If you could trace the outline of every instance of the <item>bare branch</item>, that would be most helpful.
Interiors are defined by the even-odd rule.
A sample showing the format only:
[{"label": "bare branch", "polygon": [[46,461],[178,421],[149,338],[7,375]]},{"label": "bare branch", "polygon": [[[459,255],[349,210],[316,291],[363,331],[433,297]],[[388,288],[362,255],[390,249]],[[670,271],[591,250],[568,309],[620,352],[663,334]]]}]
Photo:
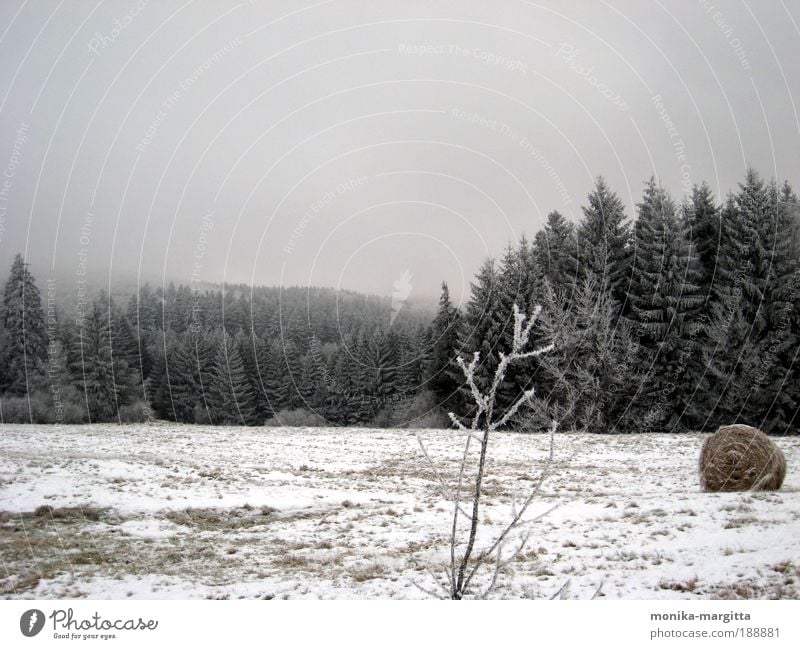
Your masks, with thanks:
[{"label": "bare branch", "polygon": [[[448,500],[453,500],[453,497],[448,495],[446,483],[433,460],[430,456],[419,432],[416,432],[416,436],[419,446],[433,473],[439,486],[439,492],[443,499]],[[466,516],[470,516],[462,509],[459,505],[462,514]]]},{"label": "bare branch", "polygon": [[604,583],[605,582],[601,581],[594,593],[590,599],[593,600],[597,598],[601,593]]},{"label": "bare branch", "polygon": [[[532,488],[522,506],[516,514],[503,530],[490,547],[476,559],[474,567],[469,573],[464,585],[465,589],[468,586],[481,564],[486,560],[482,557],[489,557],[501,544],[505,542],[505,538],[516,528],[521,524],[524,515],[538,493],[549,470],[553,462],[554,450],[554,436],[557,427],[557,423],[554,419],[550,429],[550,447],[548,456],[544,467],[537,482]],[[558,507],[558,503],[550,508],[533,518],[525,522],[529,524],[538,521]]]},{"label": "bare branch", "polygon": [[457,417],[453,412],[449,412],[448,415],[452,423],[460,430],[466,432],[470,431]]},{"label": "bare branch", "polygon": [[[421,585],[420,583],[412,579],[411,583],[415,586],[421,591],[429,595],[438,599],[443,599],[447,597],[447,591],[441,592],[437,592],[426,587]],[[441,585],[437,582],[435,582],[437,587],[441,589]]]},{"label": "bare branch", "polygon": [[567,590],[570,584],[570,580],[568,578],[562,585],[550,598],[550,600],[563,599],[563,595]]},{"label": "bare branch", "polygon": [[514,359],[516,360],[539,356],[550,352],[554,349],[554,345],[550,344],[550,345],[545,346],[529,352],[515,354]]},{"label": "bare branch", "polygon": [[462,371],[471,390],[473,398],[478,406],[484,410],[485,410],[487,406],[485,397],[481,393],[475,382],[474,372],[480,357],[480,353],[476,351],[468,367],[460,356],[456,359]]},{"label": "bare branch", "polygon": [[[490,433],[509,422],[524,404],[528,404],[535,396],[534,388],[528,389],[511,405],[497,422],[493,421],[497,393],[512,363],[544,354],[555,348],[552,344],[529,352],[522,351],[529,341],[532,329],[541,311],[538,305],[529,319],[514,303],[513,308],[514,324],[512,348],[509,353],[500,352],[498,364],[485,394],[478,386],[475,374],[481,354],[475,352],[469,365],[460,357],[456,358],[476,406],[469,428],[453,413],[448,413],[452,423],[459,431],[467,433],[460,465],[455,493],[450,541],[450,565],[445,570],[449,585],[449,594],[452,599],[462,599],[467,592],[477,572],[492,556],[496,563],[489,583],[479,596],[484,597],[493,589],[502,570],[521,553],[528,540],[530,532],[524,534],[517,549],[504,559],[503,550],[510,533],[524,522],[529,524],[548,514],[555,506],[529,520],[524,520],[525,513],[538,493],[553,460],[553,437],[558,424],[555,420],[550,430],[550,448],[546,464],[538,480],[519,509],[513,497],[511,506],[512,518],[490,546],[473,556],[477,536],[484,474]],[[460,508],[470,447],[473,438],[481,445],[472,488],[472,512],[468,515]],[[461,513],[470,522],[464,553],[457,559],[459,525],[458,520]],[[418,435],[424,454],[429,463],[433,464]],[[445,484],[434,467],[439,483]]]},{"label": "bare branch", "polygon": [[441,487],[442,495],[446,498],[446,487],[445,482],[428,452],[419,432],[416,432],[416,437],[420,448]]},{"label": "bare branch", "polygon": [[530,402],[533,398],[535,394],[535,388],[530,388],[511,406],[499,421],[491,425],[491,430],[495,430],[506,424],[517,412],[521,406]]}]

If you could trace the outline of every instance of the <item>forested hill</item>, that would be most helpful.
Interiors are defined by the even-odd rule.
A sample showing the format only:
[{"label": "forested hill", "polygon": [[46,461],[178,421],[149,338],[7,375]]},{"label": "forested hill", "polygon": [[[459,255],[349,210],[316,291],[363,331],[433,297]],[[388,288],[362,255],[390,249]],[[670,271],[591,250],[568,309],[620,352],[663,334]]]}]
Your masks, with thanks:
[{"label": "forested hill", "polygon": [[306,350],[312,335],[324,343],[336,343],[346,334],[363,327],[389,327],[390,323],[397,327],[428,324],[435,314],[425,302],[419,305],[410,300],[396,304],[394,309],[390,298],[325,287],[255,287],[239,284],[198,291],[191,285],[170,285],[164,290],[145,285],[128,301],[127,314],[133,324],[138,319],[140,329],[171,329],[177,333],[222,328],[234,335],[239,331],[252,331],[256,336],[292,340],[300,349]]},{"label": "forested hill", "polygon": [[171,284],[165,289],[144,284],[124,301],[88,287],[60,284],[58,294],[73,291],[67,307],[49,304],[47,285],[40,289],[21,256],[17,255],[6,283],[4,315],[0,342],[5,363],[0,372],[3,421],[74,422],[157,419],[218,424],[261,424],[281,413],[284,423],[359,423],[371,421],[389,405],[412,398],[424,381],[423,367],[430,354],[430,324],[436,309],[424,301],[377,296],[323,287],[253,287],[238,284],[199,291],[198,285]]}]

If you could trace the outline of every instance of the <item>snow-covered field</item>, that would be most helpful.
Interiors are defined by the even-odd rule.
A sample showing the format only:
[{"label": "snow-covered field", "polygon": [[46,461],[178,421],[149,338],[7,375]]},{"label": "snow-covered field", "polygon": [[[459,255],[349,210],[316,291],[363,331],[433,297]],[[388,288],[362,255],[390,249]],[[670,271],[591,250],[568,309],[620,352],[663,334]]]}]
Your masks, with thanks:
[{"label": "snow-covered field", "polygon": [[[9,425],[0,428],[0,591],[5,597],[196,598],[428,598],[414,583],[431,588],[450,554],[447,542],[451,508],[442,497],[412,431],[355,429],[252,429],[164,425],[66,427]],[[529,515],[558,507],[532,526],[529,546],[493,592],[492,597],[549,597],[563,587],[562,596],[620,598],[797,598],[800,591],[800,438],[778,438],[790,468],[783,488],[777,493],[704,494],[699,491],[696,464],[703,435],[599,436],[558,433],[555,439],[555,462]],[[492,439],[482,528],[488,533],[508,519],[512,494],[524,496],[543,465],[549,441],[545,435],[496,434]],[[455,473],[461,435],[453,431],[422,431],[427,447],[446,479]]]}]

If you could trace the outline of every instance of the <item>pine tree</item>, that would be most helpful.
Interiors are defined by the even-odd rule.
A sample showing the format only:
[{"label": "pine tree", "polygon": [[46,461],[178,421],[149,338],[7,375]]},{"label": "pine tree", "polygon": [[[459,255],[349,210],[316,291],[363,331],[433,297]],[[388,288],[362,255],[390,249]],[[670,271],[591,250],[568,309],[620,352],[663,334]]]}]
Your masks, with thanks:
[{"label": "pine tree", "polygon": [[282,347],[278,340],[269,341],[265,339],[260,341],[257,351],[258,369],[260,380],[260,395],[264,401],[264,419],[274,417],[286,404],[287,393],[284,389],[286,373],[283,362]]},{"label": "pine tree", "polygon": [[[476,382],[481,389],[487,388],[491,369],[496,366],[498,355],[496,345],[500,334],[495,328],[498,321],[497,313],[498,274],[494,260],[488,259],[483,263],[471,285],[471,293],[463,315],[458,347],[466,358],[470,358],[475,351],[480,352],[480,364],[474,374]],[[454,376],[461,376],[461,371],[454,359],[450,370]],[[471,403],[470,398],[464,398],[465,403]],[[468,388],[462,387],[466,397]]]},{"label": "pine tree", "polygon": [[[536,305],[538,296],[541,292],[533,249],[523,236],[517,248],[509,247],[501,263],[498,274],[495,304],[492,315],[492,324],[490,328],[491,344],[498,358],[500,353],[507,354],[512,350],[514,335],[514,304],[524,313],[531,313]],[[516,402],[525,390],[531,388],[538,363],[536,357],[521,360],[509,368],[498,388],[495,397],[495,409],[497,414],[502,416],[510,405]],[[541,342],[538,328],[531,333],[533,344],[537,345]],[[488,367],[490,374],[494,374],[497,366],[493,364]]]},{"label": "pine tree", "polygon": [[794,432],[800,429],[800,200],[786,181],[781,189],[779,200],[782,221],[789,232],[788,258],[795,264],[791,277],[784,277],[787,301],[790,305],[791,313],[789,319],[789,335],[794,346],[781,358],[782,366],[785,370],[788,364],[787,379],[784,384],[779,398],[782,418],[781,423],[774,428],[775,432]]},{"label": "pine tree", "polygon": [[303,407],[303,398],[301,392],[303,369],[302,357],[293,339],[288,338],[279,342],[276,349],[279,369],[281,376],[279,399],[282,407],[292,409]]},{"label": "pine tree", "polygon": [[700,186],[694,185],[691,198],[683,207],[682,214],[686,236],[693,251],[699,262],[700,283],[706,303],[711,296],[711,289],[715,281],[721,234],[721,218],[720,209],[716,204],[711,190],[707,183],[703,182]]},{"label": "pine tree", "polygon": [[200,394],[193,355],[195,340],[189,336],[180,336],[169,330],[165,333],[164,346],[164,355],[159,357],[157,364],[157,371],[160,377],[157,383],[149,386],[149,392],[152,396],[152,406],[160,418],[172,420],[178,422],[193,423],[195,419],[195,410]]},{"label": "pine tree", "polygon": [[255,423],[255,400],[247,374],[236,344],[233,338],[230,334],[223,332],[215,358],[213,375],[208,393],[212,423],[216,425],[251,425]]},{"label": "pine tree", "polygon": [[108,308],[102,297],[90,304],[87,311],[79,320],[75,345],[70,362],[70,373],[73,383],[81,393],[88,412],[89,422],[110,421],[118,412],[123,386],[116,383],[114,373],[111,325],[108,314]]},{"label": "pine tree", "polygon": [[398,343],[397,336],[391,331],[385,332],[376,328],[368,340],[365,351],[366,368],[367,372],[365,393],[371,397],[367,420],[372,419],[376,412],[390,400],[397,391],[397,355]]},{"label": "pine tree", "polygon": [[253,389],[255,418],[262,423],[274,414],[271,406],[271,402],[266,387],[275,372],[270,363],[269,345],[252,330],[249,335],[242,334],[237,340],[240,349],[240,353]]},{"label": "pine tree", "polygon": [[768,431],[784,432],[791,423],[796,406],[785,386],[792,373],[789,364],[783,362],[796,345],[791,323],[794,312],[797,260],[792,254],[793,220],[788,216],[791,210],[782,209],[777,186],[763,182],[753,170],[749,170],[739,192],[730,198],[723,212],[718,268],[721,280],[714,288],[707,347],[704,352],[711,380],[710,405],[707,420],[711,426],[732,421],[750,422]]},{"label": "pine tree", "polygon": [[195,407],[195,423],[214,423],[214,418],[219,416],[218,407],[215,401],[214,385],[217,373],[217,355],[223,340],[222,332],[216,329],[209,328],[193,337],[194,349],[189,349],[192,360],[193,371],[197,384],[199,393]]},{"label": "pine tree", "polygon": [[544,228],[535,235],[533,246],[537,267],[541,281],[546,280],[553,289],[562,292],[575,286],[578,275],[578,253],[576,232],[573,224],[565,219],[558,211],[553,211],[548,216]]},{"label": "pine tree", "polygon": [[537,381],[541,386],[534,404],[533,426],[540,427],[555,418],[562,430],[575,430],[599,433],[633,432],[642,428],[629,407],[640,380],[636,366],[640,350],[624,318],[614,322],[620,309],[604,279],[590,275],[572,291],[558,292],[545,285],[542,313],[542,335],[550,337],[554,345],[554,351],[542,357],[541,374]]},{"label": "pine tree", "polygon": [[39,289],[22,256],[18,253],[14,258],[4,292],[2,318],[5,342],[0,357],[0,391],[12,395],[25,395],[35,375],[44,373],[47,360],[47,339]]},{"label": "pine tree", "polygon": [[356,407],[364,397],[360,392],[360,372],[361,366],[355,357],[357,346],[357,340],[351,332],[343,337],[342,345],[338,348],[333,361],[333,384],[326,416],[335,423],[343,425],[352,425],[358,423],[360,417]]},{"label": "pine tree", "polygon": [[452,411],[460,409],[455,406],[459,388],[463,381],[457,380],[453,372],[453,359],[457,357],[459,352],[459,333],[462,321],[460,312],[451,302],[447,283],[442,281],[438,312],[431,326],[432,351],[430,364],[428,370],[428,384],[440,403],[448,410]]},{"label": "pine tree", "polygon": [[580,265],[579,276],[584,279],[591,276],[593,282],[599,280],[601,286],[608,286],[614,299],[624,308],[629,279],[632,256],[630,248],[630,228],[626,221],[623,204],[616,194],[611,191],[603,178],[599,177],[592,192],[588,196],[589,205],[582,208],[584,216],[578,227],[577,235]]},{"label": "pine tree", "polygon": [[304,368],[302,392],[308,406],[316,411],[324,410],[328,400],[328,368],[319,338],[313,335],[308,345],[308,351],[304,360]]},{"label": "pine tree", "polygon": [[699,330],[698,312],[703,302],[697,260],[691,253],[674,203],[665,190],[652,179],[646,185],[642,202],[638,205],[639,215],[635,228],[636,256],[628,299],[629,311],[628,318],[639,338],[643,351],[638,372],[646,378],[639,391],[637,403],[651,429],[672,431],[679,427],[691,427],[685,420],[685,412],[692,398],[694,387],[689,379],[697,376],[696,336]]},{"label": "pine tree", "polygon": [[[398,369],[397,388],[404,399],[411,398],[423,387],[430,388],[428,375],[433,363],[433,356],[428,350],[434,346],[431,342],[430,333],[422,324],[416,327],[402,330],[399,337],[398,356]],[[457,343],[458,324],[449,332]],[[459,319],[461,313],[456,309]]]}]

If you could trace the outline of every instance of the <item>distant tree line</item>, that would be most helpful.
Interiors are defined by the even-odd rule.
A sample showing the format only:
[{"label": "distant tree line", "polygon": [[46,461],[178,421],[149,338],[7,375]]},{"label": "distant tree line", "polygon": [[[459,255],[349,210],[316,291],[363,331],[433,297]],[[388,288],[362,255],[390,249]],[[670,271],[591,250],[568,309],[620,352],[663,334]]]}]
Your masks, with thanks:
[{"label": "distant tree line", "polygon": [[679,206],[653,178],[646,183],[635,221],[629,221],[620,198],[599,178],[576,225],[554,211],[534,238],[510,245],[499,260],[486,260],[478,271],[463,310],[454,306],[444,283],[435,319],[407,309],[394,318],[389,300],[325,288],[251,288],[238,285],[200,292],[187,285],[139,289],[124,308],[103,292],[66,318],[40,291],[21,254],[14,259],[4,293],[0,335],[0,415],[3,421],[83,422],[163,420],[220,425],[312,425],[447,426],[447,410],[467,415],[472,405],[454,358],[481,352],[476,380],[482,389],[513,340],[513,304],[530,313],[537,303],[544,307],[532,343],[554,342],[554,353],[518,364],[506,377],[497,395],[498,415],[532,385],[538,389],[532,407],[511,419],[514,429],[539,429],[557,418],[562,429],[614,432],[712,430],[722,423],[743,422],[775,434],[798,433],[800,321],[800,202],[787,182],[780,187],[750,170],[739,187],[720,204],[704,182]]},{"label": "distant tree line", "polygon": [[131,298],[124,310],[104,292],[66,318],[43,308],[41,293],[21,255],[16,255],[5,287],[0,346],[0,407],[3,421],[82,423],[155,419],[221,425],[262,425],[267,421],[277,424],[393,425],[426,413],[433,407],[415,402],[424,378],[429,317],[402,310],[390,326],[391,305],[388,300],[324,288],[253,288],[227,285],[224,290],[196,291],[185,285],[153,290],[146,284]]}]

